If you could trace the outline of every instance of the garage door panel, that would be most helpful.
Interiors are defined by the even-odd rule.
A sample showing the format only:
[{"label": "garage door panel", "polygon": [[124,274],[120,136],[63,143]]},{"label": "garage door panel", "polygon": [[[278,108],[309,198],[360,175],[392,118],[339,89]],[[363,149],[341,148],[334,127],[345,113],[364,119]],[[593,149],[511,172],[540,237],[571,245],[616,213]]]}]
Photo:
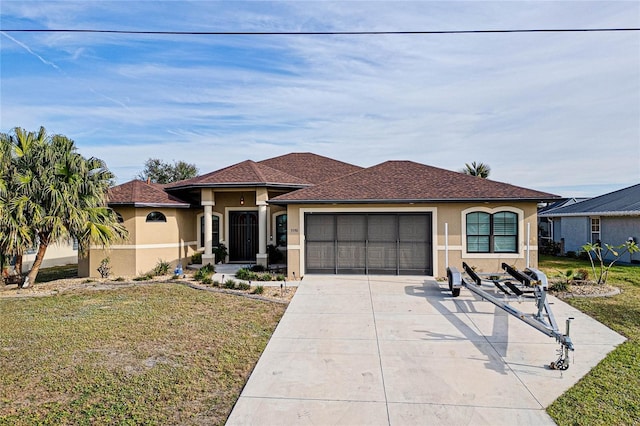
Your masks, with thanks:
[{"label": "garage door panel", "polygon": [[365,274],[366,270],[366,244],[363,242],[338,242],[337,272],[341,273]]},{"label": "garage door panel", "polygon": [[397,242],[391,242],[385,243],[383,242],[369,242],[367,253],[368,255],[368,273],[373,274],[396,274],[397,270]]},{"label": "garage door panel", "polygon": [[335,262],[336,258],[335,253],[335,246],[334,242],[309,242],[307,245],[307,272],[312,273],[335,273]]}]

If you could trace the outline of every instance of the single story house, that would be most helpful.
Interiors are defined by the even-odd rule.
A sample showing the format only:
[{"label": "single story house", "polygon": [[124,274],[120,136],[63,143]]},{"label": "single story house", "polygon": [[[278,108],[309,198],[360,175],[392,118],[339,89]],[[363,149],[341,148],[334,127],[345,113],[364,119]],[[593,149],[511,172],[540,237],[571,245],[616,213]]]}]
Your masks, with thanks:
[{"label": "single story house", "polygon": [[[637,242],[640,237],[640,184],[632,186],[599,196],[575,203],[539,212],[540,219],[549,223],[550,236],[553,241],[562,243],[565,252],[580,252],[583,245],[599,241],[616,246],[622,244],[631,238]],[[639,254],[634,254],[623,261],[632,261],[640,259]]]},{"label": "single story house", "polygon": [[79,273],[84,276],[95,276],[101,260],[109,256],[113,275],[135,275],[147,272],[161,259],[184,265],[193,253],[202,252],[203,263],[214,262],[214,248],[223,243],[229,252],[225,262],[268,264],[268,246],[277,247],[285,253],[288,279],[298,278],[306,274],[401,274],[445,276],[447,264],[459,266],[464,261],[486,271],[499,270],[502,261],[520,267],[537,266],[537,206],[539,202],[557,199],[555,195],[425,165],[410,161],[388,161],[372,167],[364,168],[311,153],[293,153],[257,162],[249,160],[197,177],[167,185],[159,185],[136,180],[111,188],[108,205],[114,209],[129,231],[129,242],[112,246],[108,252],[94,246],[80,262]]}]

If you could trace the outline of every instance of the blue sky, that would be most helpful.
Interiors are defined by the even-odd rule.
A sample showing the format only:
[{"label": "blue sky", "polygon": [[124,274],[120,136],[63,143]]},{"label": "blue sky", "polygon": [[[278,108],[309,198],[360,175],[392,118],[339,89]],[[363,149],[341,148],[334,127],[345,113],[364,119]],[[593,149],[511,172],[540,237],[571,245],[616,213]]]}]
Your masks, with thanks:
[{"label": "blue sky", "polygon": [[[340,36],[282,36],[138,35],[0,32],[0,131],[8,132],[15,126],[36,130],[41,126],[74,139],[84,155],[104,159],[121,184],[135,177],[150,157],[195,163],[203,174],[247,159],[259,160],[291,152],[312,152],[367,167],[391,159],[406,159],[452,170],[460,170],[466,162],[481,161],[492,166],[492,179],[566,196],[594,196],[640,182],[640,31],[628,32]],[[0,1],[0,29],[90,29],[172,31],[409,31],[640,27],[640,1],[506,1],[500,2],[300,1],[296,2],[130,1]]]}]

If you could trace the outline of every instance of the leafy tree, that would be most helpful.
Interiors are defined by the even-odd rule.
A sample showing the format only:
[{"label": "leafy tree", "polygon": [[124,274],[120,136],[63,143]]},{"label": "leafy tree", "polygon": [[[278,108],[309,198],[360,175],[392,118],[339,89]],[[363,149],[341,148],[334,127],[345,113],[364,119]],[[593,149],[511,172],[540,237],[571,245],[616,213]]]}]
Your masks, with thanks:
[{"label": "leafy tree", "polygon": [[155,183],[165,184],[195,177],[198,173],[198,169],[194,164],[190,164],[183,161],[174,162],[173,164],[166,163],[159,159],[155,158],[150,158],[145,163],[145,168],[137,177],[143,180],[149,180]]},{"label": "leafy tree", "polygon": [[491,170],[490,166],[481,162],[476,163],[475,161],[470,164],[465,163],[465,168],[462,169],[461,172],[468,175],[475,176],[483,178],[488,178],[490,174]]},{"label": "leafy tree", "polygon": [[115,213],[106,206],[107,191],[114,176],[102,160],[95,158],[86,159],[78,153],[73,141],[62,135],[47,136],[45,129],[41,127],[37,133],[15,128],[13,135],[2,135],[3,157],[9,151],[9,160],[3,158],[3,164],[9,164],[7,173],[2,176],[0,187],[9,187],[0,200],[2,207],[8,214],[0,220],[0,240],[6,253],[17,255],[20,261],[25,249],[35,243],[38,247],[36,258],[25,282],[25,286],[35,281],[49,244],[76,238],[81,248],[87,248],[91,243],[108,246],[111,242],[126,238],[128,232],[117,220]]}]

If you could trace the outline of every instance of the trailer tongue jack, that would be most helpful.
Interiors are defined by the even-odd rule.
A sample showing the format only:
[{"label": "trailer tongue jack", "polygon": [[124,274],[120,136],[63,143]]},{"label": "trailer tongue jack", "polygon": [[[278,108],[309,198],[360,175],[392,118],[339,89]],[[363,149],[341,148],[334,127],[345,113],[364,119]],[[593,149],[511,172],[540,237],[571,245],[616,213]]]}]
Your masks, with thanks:
[{"label": "trailer tongue jack", "polygon": [[[463,262],[463,274],[455,267],[447,267],[447,273],[449,288],[455,298],[460,295],[460,288],[464,287],[546,335],[555,338],[560,345],[558,358],[549,364],[550,369],[566,370],[569,366],[568,352],[574,350],[573,344],[569,335],[571,318],[566,319],[566,333],[560,332],[547,298],[547,276],[542,272],[533,268],[528,268],[523,271],[516,269],[505,263],[502,264],[503,271],[495,273],[478,273],[471,267]],[[511,306],[510,301],[522,301],[523,297],[534,298],[537,312],[529,315]],[[492,293],[484,289],[488,285],[495,287],[502,297],[497,297],[497,293]]]}]

